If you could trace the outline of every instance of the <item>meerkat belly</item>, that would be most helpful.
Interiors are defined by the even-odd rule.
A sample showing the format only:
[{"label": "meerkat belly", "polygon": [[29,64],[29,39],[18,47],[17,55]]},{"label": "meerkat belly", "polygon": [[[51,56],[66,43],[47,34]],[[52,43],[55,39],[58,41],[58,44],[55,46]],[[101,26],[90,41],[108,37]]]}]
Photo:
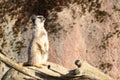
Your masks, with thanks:
[{"label": "meerkat belly", "polygon": [[44,34],[42,33],[40,34],[39,35],[40,36],[35,36],[33,42],[32,43],[31,52],[30,57],[31,55],[31,63],[33,64],[37,64],[35,63],[40,64],[41,64],[45,62],[47,60],[48,56],[48,51],[47,53],[48,49],[48,38],[46,34],[42,35],[41,34]]},{"label": "meerkat belly", "polygon": [[49,45],[47,33],[46,31],[39,31],[37,34],[36,38],[35,36],[36,40],[37,48],[40,49],[42,49],[40,50],[46,52],[48,49],[48,45]]},{"label": "meerkat belly", "polygon": [[33,41],[31,48],[29,60],[29,64],[32,65],[36,65],[41,63],[41,54],[40,50],[37,49],[37,46],[35,42]]}]

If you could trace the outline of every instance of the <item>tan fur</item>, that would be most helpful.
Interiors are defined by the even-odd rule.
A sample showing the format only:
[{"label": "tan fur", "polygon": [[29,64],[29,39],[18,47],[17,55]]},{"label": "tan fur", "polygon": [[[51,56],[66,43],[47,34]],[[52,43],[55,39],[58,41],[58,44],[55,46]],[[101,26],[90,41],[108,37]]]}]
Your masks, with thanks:
[{"label": "tan fur", "polygon": [[41,32],[39,36],[41,38],[46,35],[44,32]]},{"label": "tan fur", "polygon": [[42,64],[46,64],[48,57],[48,53],[49,45],[48,36],[46,31],[44,27],[44,20],[38,18],[38,16],[36,16],[35,19],[35,24],[34,22],[35,27],[34,25],[35,28],[33,32],[33,35],[29,46],[28,53],[28,63],[29,65],[38,66]]}]

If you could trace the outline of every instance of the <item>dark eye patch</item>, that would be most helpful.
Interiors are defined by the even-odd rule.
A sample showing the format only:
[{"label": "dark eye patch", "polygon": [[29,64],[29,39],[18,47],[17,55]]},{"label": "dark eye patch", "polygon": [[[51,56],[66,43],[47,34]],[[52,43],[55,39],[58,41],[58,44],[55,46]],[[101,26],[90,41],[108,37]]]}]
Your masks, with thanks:
[{"label": "dark eye patch", "polygon": [[37,16],[37,18],[38,18],[42,21],[44,21],[46,19],[42,16]]},{"label": "dark eye patch", "polygon": [[35,25],[35,19],[32,19],[32,21]]},{"label": "dark eye patch", "polygon": [[38,16],[37,18],[41,19],[45,17],[42,16]]}]

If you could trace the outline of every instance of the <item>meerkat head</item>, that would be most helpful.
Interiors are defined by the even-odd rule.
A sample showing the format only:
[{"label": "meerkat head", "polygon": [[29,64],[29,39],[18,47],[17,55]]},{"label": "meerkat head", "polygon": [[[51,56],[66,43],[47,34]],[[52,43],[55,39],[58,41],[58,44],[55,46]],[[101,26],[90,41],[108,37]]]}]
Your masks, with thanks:
[{"label": "meerkat head", "polygon": [[44,17],[40,15],[36,16],[34,16],[36,15],[32,16],[32,20],[33,24],[39,27],[43,27],[44,26],[45,18]]}]

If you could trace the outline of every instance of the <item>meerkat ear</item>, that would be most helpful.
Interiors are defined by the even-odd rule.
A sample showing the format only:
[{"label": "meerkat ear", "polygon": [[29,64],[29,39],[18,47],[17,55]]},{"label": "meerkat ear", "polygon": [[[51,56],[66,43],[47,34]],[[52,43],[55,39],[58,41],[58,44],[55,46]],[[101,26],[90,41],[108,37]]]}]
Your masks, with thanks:
[{"label": "meerkat ear", "polygon": [[45,16],[44,18],[43,16],[43,22],[47,21],[46,20]]}]

